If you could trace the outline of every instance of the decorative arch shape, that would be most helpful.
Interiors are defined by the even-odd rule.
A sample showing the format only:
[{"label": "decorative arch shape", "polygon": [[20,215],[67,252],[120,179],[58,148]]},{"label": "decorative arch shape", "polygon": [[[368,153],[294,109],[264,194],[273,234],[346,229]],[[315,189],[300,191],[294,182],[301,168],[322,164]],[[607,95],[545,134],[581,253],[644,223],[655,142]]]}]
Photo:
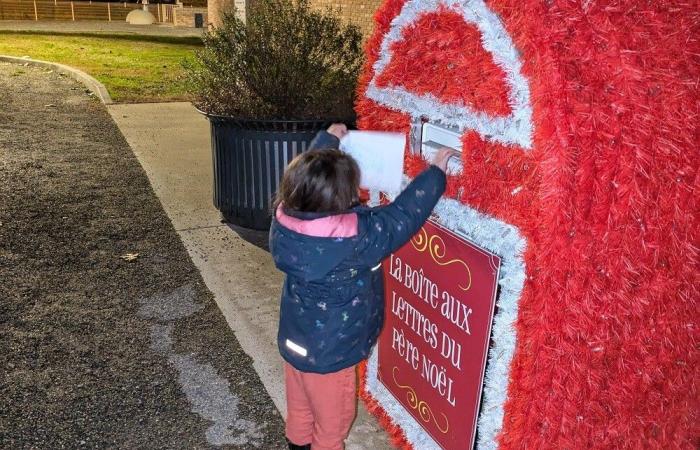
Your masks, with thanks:
[{"label": "decorative arch shape", "polygon": [[[462,132],[474,130],[485,140],[508,145],[516,145],[528,150],[532,148],[533,132],[532,110],[530,100],[530,89],[528,81],[522,74],[522,64],[519,53],[499,17],[481,0],[409,0],[404,5],[399,15],[392,21],[390,30],[385,35],[380,48],[380,56],[373,66],[374,75],[369,84],[366,93],[367,97],[382,105],[407,113],[415,119],[425,115],[432,121],[457,128]],[[505,117],[496,117],[473,109],[469,106],[459,103],[444,103],[431,94],[417,94],[398,86],[384,87],[377,86],[377,80],[393,58],[392,45],[402,40],[404,30],[425,14],[438,11],[442,7],[457,12],[468,23],[475,25],[481,33],[483,48],[491,54],[495,62],[504,72],[512,113]]]}]

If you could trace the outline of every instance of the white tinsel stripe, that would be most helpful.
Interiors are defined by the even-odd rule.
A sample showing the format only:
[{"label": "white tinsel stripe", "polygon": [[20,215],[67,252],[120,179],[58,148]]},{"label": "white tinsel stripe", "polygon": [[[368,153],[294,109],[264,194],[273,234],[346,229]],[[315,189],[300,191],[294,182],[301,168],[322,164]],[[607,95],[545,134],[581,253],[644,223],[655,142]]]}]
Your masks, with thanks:
[{"label": "white tinsel stripe", "polygon": [[[499,280],[500,291],[497,301],[497,312],[494,317],[492,328],[493,347],[489,349],[487,369],[484,380],[483,399],[477,424],[478,436],[477,448],[490,450],[498,447],[496,437],[502,428],[504,404],[506,400],[510,366],[515,348],[516,338],[515,323],[518,312],[518,306],[526,276],[523,254],[526,247],[526,241],[516,227],[481,213],[472,208],[452,199],[444,199],[439,202],[434,211],[437,222],[449,229],[464,236],[479,246],[496,254],[502,258]],[[392,419],[404,432],[408,440],[416,449],[427,450],[440,448],[435,442],[377,379],[377,353],[376,348],[369,359],[367,375],[367,389]]]},{"label": "white tinsel stripe", "polygon": [[518,306],[526,276],[526,271],[523,255],[527,242],[516,227],[485,215],[452,199],[445,199],[438,203],[434,211],[439,218],[439,222],[447,228],[464,235],[476,244],[502,257],[499,284],[501,289],[496,304],[497,308],[492,327],[493,346],[489,351],[487,369],[484,380],[483,401],[477,425],[479,437],[477,449],[494,449],[498,447],[496,437],[502,428],[503,418],[503,408],[506,401],[510,367],[515,348],[516,338],[515,322],[518,314]]},{"label": "white tinsel stripe", "polygon": [[[427,116],[431,122],[456,127],[461,131],[475,130],[486,140],[507,145],[516,144],[526,148],[530,148],[529,133],[524,132],[521,125],[524,121],[514,120],[512,116],[506,117],[495,117],[479,112],[473,112],[469,107],[443,103],[430,94],[417,95],[402,88],[378,88],[373,84],[367,88],[366,96],[379,103],[406,112],[411,112],[412,117]],[[421,111],[421,114],[415,114],[416,111]]]},{"label": "white tinsel stripe", "polygon": [[378,371],[378,351],[375,345],[368,361],[366,376],[366,388],[373,398],[378,402],[394,423],[400,427],[409,442],[415,450],[440,450],[441,447],[430,437],[415,420],[395,398],[378,379],[377,375]]},{"label": "white tinsel stripe", "polygon": [[[408,113],[415,118],[426,116],[433,122],[438,122],[459,128],[462,132],[472,130],[478,132],[483,139],[504,144],[515,144],[527,149],[532,148],[532,115],[529,84],[522,74],[522,66],[517,49],[498,16],[486,6],[482,0],[409,0],[404,5],[399,15],[392,21],[390,30],[384,37],[380,49],[380,56],[373,66],[374,74],[365,95],[382,105]],[[506,117],[495,117],[476,111],[462,103],[446,104],[430,94],[419,95],[395,86],[384,88],[377,87],[376,79],[388,65],[393,57],[391,46],[402,38],[403,30],[415,22],[420,15],[437,10],[441,5],[459,12],[466,22],[474,24],[481,32],[483,48],[492,54],[494,61],[504,72],[512,114]]]}]

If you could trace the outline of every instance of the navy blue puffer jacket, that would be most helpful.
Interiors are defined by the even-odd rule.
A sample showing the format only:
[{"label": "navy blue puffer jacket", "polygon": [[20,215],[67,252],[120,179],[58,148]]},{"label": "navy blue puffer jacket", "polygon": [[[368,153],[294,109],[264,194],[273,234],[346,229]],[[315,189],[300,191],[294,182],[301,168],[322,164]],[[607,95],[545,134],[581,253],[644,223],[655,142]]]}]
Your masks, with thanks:
[{"label": "navy blue puffer jacket", "polygon": [[[331,373],[354,365],[367,357],[381,330],[384,319],[384,300],[383,275],[379,265],[381,261],[408,241],[426,221],[445,189],[446,176],[439,168],[432,166],[412,181],[404,191],[391,204],[374,208],[357,207],[343,213],[357,214],[357,234],[349,237],[316,237],[298,232],[284,226],[274,216],[270,232],[270,247],[276,266],[286,274],[281,300],[278,344],[282,357],[301,372]],[[337,139],[322,131],[311,146],[318,148],[337,148]],[[330,214],[301,212],[284,209],[284,213],[296,220],[312,220],[324,217]]]}]

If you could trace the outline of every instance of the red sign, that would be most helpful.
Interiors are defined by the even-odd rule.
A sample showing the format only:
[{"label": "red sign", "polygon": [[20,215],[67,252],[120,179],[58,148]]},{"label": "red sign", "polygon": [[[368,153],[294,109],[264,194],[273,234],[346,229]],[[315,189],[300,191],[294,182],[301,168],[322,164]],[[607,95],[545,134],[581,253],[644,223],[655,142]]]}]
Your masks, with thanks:
[{"label": "red sign", "polygon": [[395,397],[444,450],[465,450],[473,447],[495,302],[500,258],[480,248],[433,222],[428,222],[410,242],[389,257],[384,264],[386,303],[386,321],[379,343],[378,375],[380,380]]}]

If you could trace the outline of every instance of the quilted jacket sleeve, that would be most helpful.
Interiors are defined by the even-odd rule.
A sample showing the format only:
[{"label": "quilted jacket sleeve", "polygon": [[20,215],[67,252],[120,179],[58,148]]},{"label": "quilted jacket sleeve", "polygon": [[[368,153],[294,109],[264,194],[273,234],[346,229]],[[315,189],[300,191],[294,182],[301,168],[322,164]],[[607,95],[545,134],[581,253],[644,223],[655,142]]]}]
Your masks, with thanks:
[{"label": "quilted jacket sleeve", "polygon": [[334,135],[324,130],[319,131],[310,144],[308,150],[329,149],[338,149],[340,144],[340,140]]},{"label": "quilted jacket sleeve", "polygon": [[365,262],[371,266],[376,264],[409,241],[431,215],[433,209],[445,190],[446,186],[446,174],[436,166],[432,166],[416,177],[394,201],[388,205],[372,209],[369,214],[364,216],[366,232],[359,243],[358,253]]}]

